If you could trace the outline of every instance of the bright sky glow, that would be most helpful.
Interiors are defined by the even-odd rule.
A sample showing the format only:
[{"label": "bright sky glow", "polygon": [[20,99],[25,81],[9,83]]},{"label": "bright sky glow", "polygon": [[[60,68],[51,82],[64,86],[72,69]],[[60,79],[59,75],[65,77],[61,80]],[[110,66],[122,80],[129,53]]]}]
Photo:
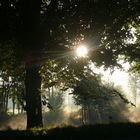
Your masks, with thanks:
[{"label": "bright sky glow", "polygon": [[88,50],[86,46],[80,45],[82,46],[78,46],[76,49],[76,55],[79,57],[86,57],[88,53]]},{"label": "bright sky glow", "polygon": [[118,70],[120,69],[115,69],[113,73],[111,75],[110,71],[111,73],[110,69],[109,69],[105,71],[104,71],[103,67],[99,68],[97,68],[92,64],[91,63],[91,67],[95,73],[100,74],[104,75],[103,76],[103,80],[105,80],[107,82],[112,82],[110,81],[114,82],[114,85],[117,86],[122,86],[124,89],[125,90],[127,89],[128,91],[128,75],[127,70],[129,69],[129,65],[130,64],[127,63],[123,64],[124,71]]},{"label": "bright sky glow", "polygon": [[[123,94],[125,94],[125,95],[129,101],[133,102],[134,104],[134,96],[130,89],[129,88],[129,73],[126,71],[128,70],[130,66],[129,63],[123,63],[122,65],[124,69],[125,70],[121,70],[116,68],[112,74],[109,72],[111,72],[110,69],[109,69],[105,71],[104,71],[103,67],[99,68],[97,68],[93,65],[95,64],[91,64],[91,68],[94,72],[98,74],[102,74],[103,75],[102,80],[107,83],[111,83],[112,82],[114,83],[114,87],[119,88],[121,91],[122,89]],[[137,100],[138,104],[140,104],[140,100],[140,99],[138,99],[139,100],[138,102]]]}]

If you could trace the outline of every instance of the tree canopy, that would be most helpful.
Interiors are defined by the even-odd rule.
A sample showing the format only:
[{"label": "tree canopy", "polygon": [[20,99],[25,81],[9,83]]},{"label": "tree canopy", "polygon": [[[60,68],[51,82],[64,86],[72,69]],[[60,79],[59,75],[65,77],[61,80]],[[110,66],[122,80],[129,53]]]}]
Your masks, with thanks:
[{"label": "tree canopy", "polygon": [[[86,1],[82,0],[65,0],[67,1],[59,0],[52,0],[50,1],[46,0],[34,2],[32,1],[28,2],[21,0],[9,0],[7,1],[1,1],[0,8],[1,12],[1,32],[0,36],[1,40],[8,40],[15,39],[19,43],[17,46],[18,53],[21,53],[24,61],[27,61],[27,53],[31,52],[30,56],[31,55],[40,55],[35,60],[41,61],[41,54],[45,52],[45,57],[55,56],[54,52],[55,50],[62,54],[67,48],[71,48],[82,42],[86,43],[90,46],[91,50],[91,59],[99,65],[105,65],[109,66],[113,65],[117,63],[118,55],[126,55],[133,60],[138,61],[139,53],[138,40],[136,43],[137,45],[125,43],[127,38],[132,38],[132,32],[130,32],[132,27],[136,27],[136,35],[139,39],[139,10],[140,4],[138,0],[130,1],[126,0],[122,1],[123,0],[112,1],[90,0]],[[21,46],[21,39],[23,44],[28,43],[28,45],[24,45],[24,47],[19,47]],[[37,44],[40,44],[36,51],[36,48]],[[33,42],[34,45],[28,46]],[[42,46],[45,49],[41,50]],[[31,48],[29,52],[30,46]],[[25,52],[25,54],[22,53]]]}]

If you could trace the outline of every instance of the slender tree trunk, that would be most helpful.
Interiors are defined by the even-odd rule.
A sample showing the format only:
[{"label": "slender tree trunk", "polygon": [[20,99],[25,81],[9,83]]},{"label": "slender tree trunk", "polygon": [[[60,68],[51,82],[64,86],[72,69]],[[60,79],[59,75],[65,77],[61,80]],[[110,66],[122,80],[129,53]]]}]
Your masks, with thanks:
[{"label": "slender tree trunk", "polygon": [[18,113],[19,115],[21,108],[20,110],[20,105],[21,104],[17,103],[17,107]]},{"label": "slender tree trunk", "polygon": [[3,79],[2,86],[2,113],[4,110],[4,100],[5,88],[4,81]]},{"label": "slender tree trunk", "polygon": [[85,114],[86,116],[85,111],[85,104],[83,102],[82,107],[82,124],[85,125],[86,118]]},{"label": "slender tree trunk", "polygon": [[90,105],[88,103],[87,108],[87,123],[90,124]]},{"label": "slender tree trunk", "polygon": [[9,93],[9,88],[6,94],[5,107],[6,113],[8,110],[8,99],[9,95],[8,97]]},{"label": "slender tree trunk", "polygon": [[6,114],[6,105],[7,99],[6,101],[7,97],[7,86],[8,85],[4,84],[4,101],[3,99],[4,103],[4,111]]},{"label": "slender tree trunk", "polygon": [[13,105],[13,116],[15,113],[15,99],[13,97],[12,101]]},{"label": "slender tree trunk", "polygon": [[[52,87],[52,93],[51,96],[53,100],[54,98],[54,87],[52,85],[51,89]],[[52,106],[54,106],[54,100],[51,101]]]},{"label": "slender tree trunk", "polygon": [[8,83],[6,93],[5,106],[6,114],[8,110],[8,101],[10,89],[10,84],[8,80]]},{"label": "slender tree trunk", "polygon": [[4,91],[4,82],[3,80],[1,87],[0,100],[0,113],[3,112],[3,103]]},{"label": "slender tree trunk", "polygon": [[84,103],[84,122],[86,126],[87,120],[87,114],[86,109],[86,105]]}]

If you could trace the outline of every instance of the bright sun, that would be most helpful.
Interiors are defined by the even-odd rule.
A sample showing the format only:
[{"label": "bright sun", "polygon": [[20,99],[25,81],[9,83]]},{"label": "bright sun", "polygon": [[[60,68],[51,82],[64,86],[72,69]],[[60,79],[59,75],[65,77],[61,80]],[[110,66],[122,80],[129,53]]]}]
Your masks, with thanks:
[{"label": "bright sun", "polygon": [[88,53],[88,50],[86,46],[78,46],[76,49],[76,55],[79,57],[86,57]]}]

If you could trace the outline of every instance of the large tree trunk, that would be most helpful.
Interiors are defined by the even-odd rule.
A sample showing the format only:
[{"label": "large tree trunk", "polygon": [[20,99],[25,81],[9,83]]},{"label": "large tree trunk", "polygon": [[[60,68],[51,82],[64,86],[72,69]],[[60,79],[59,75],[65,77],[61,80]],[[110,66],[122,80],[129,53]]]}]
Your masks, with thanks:
[{"label": "large tree trunk", "polygon": [[20,0],[20,12],[22,19],[22,29],[20,38],[22,47],[24,47],[18,52],[22,55],[25,62],[26,72],[25,80],[26,96],[26,100],[27,120],[27,128],[39,127],[42,126],[42,116],[41,97],[40,91],[41,89],[41,79],[39,73],[39,68],[40,68],[39,64],[41,47],[40,28],[40,9],[42,0]]},{"label": "large tree trunk", "polygon": [[43,123],[42,125],[42,114],[41,97],[40,91],[41,87],[41,78],[38,71],[39,71],[39,67],[37,66],[33,66],[35,67],[26,67],[26,77],[25,81],[26,89],[26,101],[27,117],[27,128],[38,127],[42,127]]}]

